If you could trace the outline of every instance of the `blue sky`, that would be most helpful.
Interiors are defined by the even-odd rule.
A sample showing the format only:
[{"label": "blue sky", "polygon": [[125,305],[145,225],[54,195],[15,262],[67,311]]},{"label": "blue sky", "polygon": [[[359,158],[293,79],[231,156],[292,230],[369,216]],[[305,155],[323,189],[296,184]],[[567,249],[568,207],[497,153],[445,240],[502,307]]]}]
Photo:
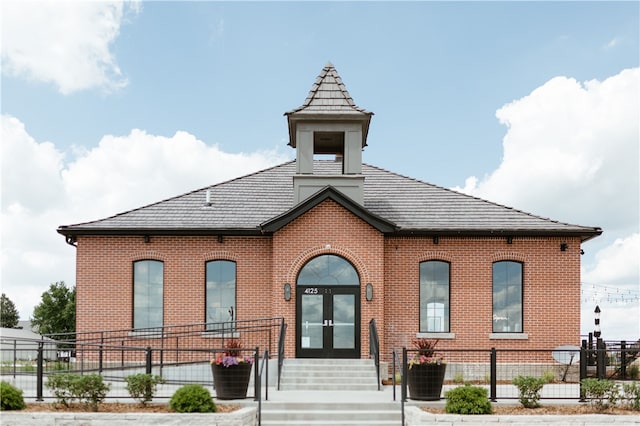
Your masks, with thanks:
[{"label": "blue sky", "polygon": [[[2,291],[15,301],[22,316],[28,316],[49,283],[61,280],[74,284],[73,251],[55,231],[59,225],[100,218],[292,159],[284,112],[301,105],[324,63],[332,61],[357,105],[374,112],[364,162],[445,187],[456,189],[553,219],[604,228],[603,236],[585,244],[583,330],[588,332],[594,303],[603,303],[603,328],[613,337],[640,338],[639,304],[638,136],[640,8],[639,2],[97,2],[3,2],[2,56],[3,174]],[[623,291],[634,303],[611,302],[611,295]]]}]

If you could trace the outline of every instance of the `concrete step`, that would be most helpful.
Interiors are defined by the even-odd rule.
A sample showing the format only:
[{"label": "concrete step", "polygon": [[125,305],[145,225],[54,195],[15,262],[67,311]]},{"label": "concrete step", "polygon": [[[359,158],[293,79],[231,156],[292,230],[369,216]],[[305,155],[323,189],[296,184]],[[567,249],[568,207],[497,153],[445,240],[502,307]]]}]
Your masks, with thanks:
[{"label": "concrete step", "polygon": [[393,403],[331,403],[325,402],[315,403],[311,402],[283,403],[263,403],[261,425],[285,425],[289,426],[296,425],[329,425],[333,426],[340,425],[361,425],[397,426],[401,421],[400,405]]},{"label": "concrete step", "polygon": [[296,358],[294,359],[290,358],[284,360],[284,364],[299,365],[327,365],[331,366],[342,365],[349,365],[353,366],[362,365],[371,365],[374,361],[370,359],[355,359],[333,358]]},{"label": "concrete step", "polygon": [[323,375],[305,376],[295,376],[285,377],[283,374],[282,380],[288,384],[304,383],[309,384],[315,383],[320,384],[337,383],[335,382],[343,383],[366,384],[376,384],[376,377],[365,377],[356,375],[350,376]]},{"label": "concrete step", "polygon": [[323,384],[311,383],[288,383],[286,384],[281,384],[281,389],[288,391],[335,391],[339,390],[350,391],[377,391],[377,384],[360,384],[352,383],[348,384],[336,383]]},{"label": "concrete step", "polygon": [[357,391],[378,390],[376,369],[372,360],[364,359],[289,359],[284,362],[281,378],[281,390],[316,390],[320,391],[331,390],[352,390]]}]

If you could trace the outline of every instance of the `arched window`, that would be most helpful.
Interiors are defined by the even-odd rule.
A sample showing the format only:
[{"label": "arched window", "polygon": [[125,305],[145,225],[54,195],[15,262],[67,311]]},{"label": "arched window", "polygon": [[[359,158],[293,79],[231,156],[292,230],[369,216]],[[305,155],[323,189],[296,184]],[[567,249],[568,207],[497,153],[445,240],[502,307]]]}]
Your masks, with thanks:
[{"label": "arched window", "polygon": [[514,332],[521,333],[523,321],[523,266],[521,262],[507,261],[501,261],[493,263],[493,332]]},{"label": "arched window", "polygon": [[206,263],[206,323],[215,323],[232,321],[236,320],[236,262],[225,260],[214,260]]},{"label": "arched window", "polygon": [[420,263],[420,332],[450,332],[450,266],[448,262],[432,260]]},{"label": "arched window", "polygon": [[353,265],[343,258],[335,255],[321,255],[310,260],[301,270],[298,276],[297,285],[312,285],[316,286],[329,285],[359,285],[360,282],[358,274]]},{"label": "arched window", "polygon": [[133,263],[133,284],[134,288],[133,309],[133,328],[136,329],[162,327],[163,323],[163,262],[155,260],[141,260]]}]

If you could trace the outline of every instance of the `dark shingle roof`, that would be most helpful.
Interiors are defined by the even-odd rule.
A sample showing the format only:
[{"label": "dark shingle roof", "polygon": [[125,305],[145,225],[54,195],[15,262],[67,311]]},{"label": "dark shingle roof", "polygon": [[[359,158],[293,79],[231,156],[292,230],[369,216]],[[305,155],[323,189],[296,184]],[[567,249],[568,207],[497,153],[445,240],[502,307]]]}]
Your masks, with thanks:
[{"label": "dark shingle roof", "polygon": [[332,63],[327,63],[319,74],[303,104],[297,108],[285,113],[287,117],[289,129],[289,145],[296,148],[296,138],[295,123],[300,120],[307,120],[312,119],[317,121],[328,120],[349,120],[361,122],[363,135],[362,143],[365,147],[371,118],[374,114],[356,105]]},{"label": "dark shingle roof", "polygon": [[[83,234],[254,234],[262,233],[261,225],[294,210],[293,178],[297,165],[293,161],[242,177],[200,189],[143,207],[97,221],[59,227],[58,232],[68,236]],[[364,208],[372,215],[395,225],[398,234],[463,235],[575,235],[585,240],[601,234],[600,228],[567,224],[537,216],[460,193],[368,165],[363,163],[364,187]],[[313,174],[341,174],[341,164],[332,161],[315,161]],[[207,191],[210,192],[211,206],[205,205]]]},{"label": "dark shingle roof", "polygon": [[342,115],[346,114],[369,115],[373,114],[357,106],[348,92],[333,64],[327,63],[319,74],[303,104],[299,107],[284,114],[286,115],[301,114],[338,114]]}]

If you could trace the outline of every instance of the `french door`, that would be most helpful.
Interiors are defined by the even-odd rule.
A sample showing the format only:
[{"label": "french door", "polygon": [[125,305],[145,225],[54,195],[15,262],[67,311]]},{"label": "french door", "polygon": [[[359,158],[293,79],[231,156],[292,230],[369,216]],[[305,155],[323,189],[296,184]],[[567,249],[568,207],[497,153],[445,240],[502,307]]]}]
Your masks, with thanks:
[{"label": "french door", "polygon": [[360,358],[360,286],[310,286],[298,285],[296,293],[296,356],[302,358]]}]

